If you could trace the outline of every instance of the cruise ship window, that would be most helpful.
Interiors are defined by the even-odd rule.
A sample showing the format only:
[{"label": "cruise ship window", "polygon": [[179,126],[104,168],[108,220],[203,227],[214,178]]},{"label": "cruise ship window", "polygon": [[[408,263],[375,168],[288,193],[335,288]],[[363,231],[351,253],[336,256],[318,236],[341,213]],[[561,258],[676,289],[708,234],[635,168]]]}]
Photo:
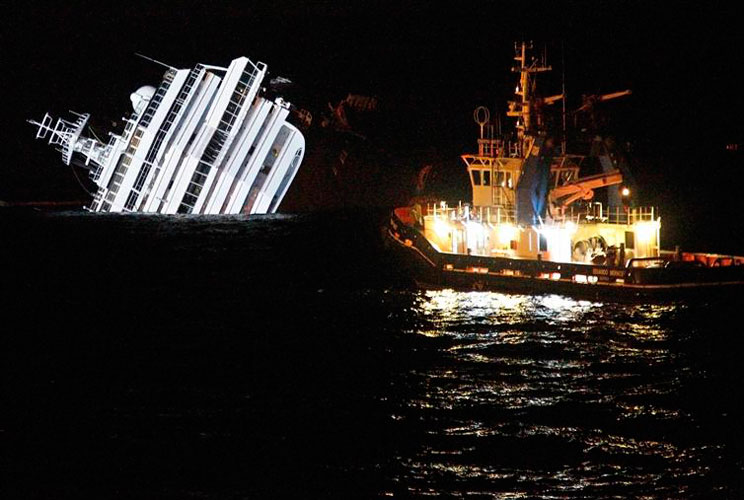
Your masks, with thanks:
[{"label": "cruise ship window", "polygon": [[192,143],[196,137],[197,133],[197,131],[194,131],[190,137],[185,147],[188,148]]}]

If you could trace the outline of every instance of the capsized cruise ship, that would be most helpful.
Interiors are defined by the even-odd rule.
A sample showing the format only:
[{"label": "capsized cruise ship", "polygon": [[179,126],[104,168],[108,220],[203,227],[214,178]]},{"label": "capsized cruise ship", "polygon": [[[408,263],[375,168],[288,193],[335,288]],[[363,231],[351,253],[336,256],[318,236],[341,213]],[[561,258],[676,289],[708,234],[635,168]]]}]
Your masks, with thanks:
[{"label": "capsized cruise ship", "polygon": [[121,135],[111,133],[108,143],[83,135],[90,115],[74,113],[75,119],[70,121],[59,118],[53,126],[53,118],[47,113],[41,122],[29,121],[38,127],[36,136],[58,146],[65,164],[70,165],[74,155],[81,155],[92,179],[98,188],[88,210],[99,212],[138,212],[168,214],[251,214],[275,212],[292,182],[303,158],[305,143],[302,133],[287,121],[291,105],[281,98],[269,99],[261,96],[261,85],[267,70],[266,64],[241,57],[232,61],[227,68],[202,64],[190,69],[178,69],[168,66],[159,87],[143,86],[131,95],[133,112],[123,118],[126,124]]}]

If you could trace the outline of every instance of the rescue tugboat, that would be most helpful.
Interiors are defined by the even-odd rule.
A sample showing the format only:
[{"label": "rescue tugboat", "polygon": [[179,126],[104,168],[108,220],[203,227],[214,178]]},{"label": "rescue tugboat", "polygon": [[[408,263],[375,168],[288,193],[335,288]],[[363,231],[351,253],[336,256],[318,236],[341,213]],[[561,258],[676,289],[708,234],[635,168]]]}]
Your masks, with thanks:
[{"label": "rescue tugboat", "polygon": [[[744,257],[662,250],[660,239],[661,218],[656,208],[636,206],[628,201],[630,190],[624,184],[622,161],[601,138],[595,137],[589,154],[578,155],[566,153],[566,130],[565,91],[552,97],[537,97],[536,75],[551,69],[544,61],[529,57],[530,43],[516,44],[513,71],[520,74],[514,101],[509,102],[507,116],[516,118],[516,134],[509,139],[493,133],[487,108],[476,108],[474,117],[480,128],[477,154],[462,154],[472,189],[472,202],[450,206],[445,202],[422,202],[393,210],[386,232],[419,286],[501,290],[531,293],[558,293],[583,296],[634,297],[677,295],[683,292],[744,285]],[[563,136],[559,143],[549,132],[544,108],[563,100]],[[585,98],[580,112],[596,103],[630,94],[630,90]]]}]

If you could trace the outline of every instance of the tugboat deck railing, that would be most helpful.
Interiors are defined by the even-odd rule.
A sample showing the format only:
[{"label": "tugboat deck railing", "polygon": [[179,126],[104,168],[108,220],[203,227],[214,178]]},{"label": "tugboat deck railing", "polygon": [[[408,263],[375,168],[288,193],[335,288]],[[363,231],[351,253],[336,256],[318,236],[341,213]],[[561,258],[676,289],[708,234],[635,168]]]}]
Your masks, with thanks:
[{"label": "tugboat deck railing", "polygon": [[[658,219],[658,210],[654,207],[605,207],[600,203],[595,202],[583,207],[570,207],[561,213],[546,218],[545,223],[561,224],[571,222],[578,225],[583,224],[599,224],[632,225],[638,222],[652,222]],[[512,207],[494,206],[482,207],[471,207],[467,205],[452,207],[446,205],[429,203],[426,209],[425,215],[456,221],[466,221],[470,220],[494,225],[505,224],[516,224],[516,210]]]}]

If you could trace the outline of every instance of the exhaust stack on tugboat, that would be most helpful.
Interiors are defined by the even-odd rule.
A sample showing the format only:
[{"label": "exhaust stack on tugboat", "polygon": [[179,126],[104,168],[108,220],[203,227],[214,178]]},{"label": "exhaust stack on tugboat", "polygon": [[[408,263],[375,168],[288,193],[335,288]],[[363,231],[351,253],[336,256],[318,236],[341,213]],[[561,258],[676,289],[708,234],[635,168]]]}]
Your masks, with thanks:
[{"label": "exhaust stack on tugboat", "polygon": [[[472,189],[472,204],[459,203],[455,208],[443,202],[420,204],[395,209],[389,223],[388,236],[410,266],[416,281],[423,286],[510,290],[531,293],[560,293],[584,295],[633,296],[660,295],[744,284],[744,257],[662,251],[660,239],[661,219],[656,208],[631,206],[628,202],[630,191],[624,183],[618,160],[598,137],[593,142],[594,155],[568,154],[565,145],[565,102],[563,116],[563,139],[560,145],[548,132],[543,108],[565,99],[565,93],[543,98],[535,94],[536,74],[551,70],[544,62],[529,57],[530,44],[522,43],[516,46],[513,71],[520,74],[514,100],[508,103],[507,116],[516,118],[516,134],[510,139],[493,135],[487,108],[475,109],[474,117],[480,128],[477,154],[462,154]],[[585,97],[582,106],[575,113],[590,111],[595,103],[631,94],[627,90],[604,95]],[[604,188],[603,203],[595,199],[595,190]]]}]

